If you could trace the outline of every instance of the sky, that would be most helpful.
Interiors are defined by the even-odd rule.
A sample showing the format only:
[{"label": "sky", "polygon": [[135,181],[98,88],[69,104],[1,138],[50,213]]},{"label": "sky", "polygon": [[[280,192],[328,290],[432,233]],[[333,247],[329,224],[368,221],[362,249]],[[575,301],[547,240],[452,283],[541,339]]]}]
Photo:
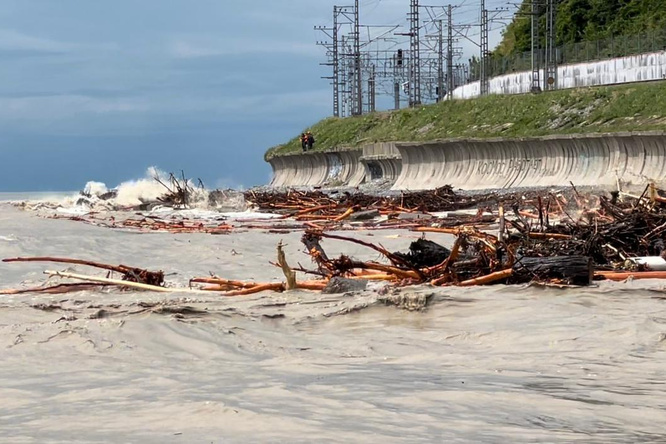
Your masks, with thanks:
[{"label": "sky", "polygon": [[[313,29],[314,25],[331,25],[334,0],[255,0],[251,2],[212,0],[3,0],[0,10],[0,191],[65,191],[82,189],[88,180],[101,181],[112,187],[128,180],[142,177],[150,166],[202,179],[209,188],[248,187],[269,183],[272,170],[262,157],[268,148],[287,141],[312,124],[332,114],[332,87],[319,77],[329,75],[323,48],[315,44],[325,37]],[[361,0],[361,22],[369,24],[405,24],[410,0]],[[478,21],[478,0],[458,0],[457,18],[463,23]],[[499,41],[499,23],[491,35],[491,45]],[[476,49],[462,38],[461,45],[468,54]],[[504,1],[488,0],[489,7],[500,6]]]}]

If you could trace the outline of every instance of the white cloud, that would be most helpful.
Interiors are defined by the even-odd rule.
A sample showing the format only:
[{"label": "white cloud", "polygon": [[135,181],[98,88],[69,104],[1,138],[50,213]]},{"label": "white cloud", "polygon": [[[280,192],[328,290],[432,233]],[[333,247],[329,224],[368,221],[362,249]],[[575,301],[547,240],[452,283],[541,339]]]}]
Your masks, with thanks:
[{"label": "white cloud", "polygon": [[29,52],[60,53],[68,53],[73,51],[86,49],[97,50],[116,50],[120,47],[115,43],[76,43],[47,38],[39,37],[23,33],[10,29],[0,29],[0,51],[24,51]]},{"label": "white cloud", "polygon": [[262,54],[276,54],[274,53],[314,56],[319,56],[320,52],[313,43],[300,41],[287,41],[254,39],[250,40],[244,39],[226,39],[222,40],[198,37],[191,37],[189,38],[179,38],[170,43],[168,47],[168,53],[174,57],[184,59],[230,55]]},{"label": "white cloud", "polygon": [[141,99],[133,98],[98,98],[80,95],[53,95],[49,96],[41,96],[0,98],[0,119],[5,121],[26,120],[60,120],[72,117],[77,118],[87,114],[114,114],[149,111],[150,107],[147,102]]},{"label": "white cloud", "polygon": [[66,52],[76,48],[77,45],[60,41],[32,36],[12,30],[4,29],[0,29],[0,50],[29,51],[52,52]]}]

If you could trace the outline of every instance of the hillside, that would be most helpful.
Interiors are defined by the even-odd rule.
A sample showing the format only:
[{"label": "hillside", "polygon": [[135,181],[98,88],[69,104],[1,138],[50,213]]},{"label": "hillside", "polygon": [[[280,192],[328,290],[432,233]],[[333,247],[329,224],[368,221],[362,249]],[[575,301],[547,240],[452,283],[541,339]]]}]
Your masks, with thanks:
[{"label": "hillside", "polygon": [[[557,46],[561,45],[606,38],[613,36],[632,35],[657,30],[666,30],[666,0],[559,0],[556,23],[557,39]],[[529,15],[517,14],[504,32],[503,39],[493,53],[495,57],[505,56],[528,51],[530,50],[530,36],[531,28]],[[523,0],[520,11],[526,13],[530,11],[531,0]]]},{"label": "hillside", "polygon": [[[338,148],[359,146],[367,143],[386,141],[424,141],[451,138],[521,137],[557,134],[656,130],[666,130],[666,82],[651,83],[557,91],[536,95],[492,95],[476,99],[447,101],[414,109],[375,113],[357,117],[341,118],[328,118],[310,127],[317,141],[315,146],[317,151]],[[296,137],[287,143],[270,149],[266,154],[267,158],[281,154],[301,151],[300,143]]]}]

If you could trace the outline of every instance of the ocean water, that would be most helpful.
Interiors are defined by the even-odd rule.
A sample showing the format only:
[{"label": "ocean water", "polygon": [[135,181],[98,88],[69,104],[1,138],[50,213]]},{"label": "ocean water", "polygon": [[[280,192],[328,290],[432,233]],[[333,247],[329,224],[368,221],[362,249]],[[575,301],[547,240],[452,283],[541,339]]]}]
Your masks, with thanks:
[{"label": "ocean water", "polygon": [[[639,281],[568,290],[546,289],[527,286],[463,288],[406,288],[387,292],[376,289],[334,296],[308,292],[266,293],[238,298],[184,293],[160,294],[109,289],[57,295],[29,294],[0,297],[0,443],[353,443],[572,443],[615,443],[666,442],[666,295],[662,281]],[[139,233],[100,228],[67,220],[47,219],[0,203],[0,256],[66,256],[164,270],[171,286],[186,287],[190,277],[214,274],[227,278],[262,281],[281,280],[281,271],[270,265],[278,241],[285,242],[288,262],[311,266],[299,241],[300,233],[282,234],[239,230],[229,235]],[[89,268],[48,263],[0,263],[0,289],[44,284],[43,270],[51,269],[100,274]],[[392,250],[404,250],[418,235],[405,231],[354,232],[362,240],[379,243]],[[378,259],[375,253],[357,245],[327,240],[322,245],[332,257],[343,252],[363,260]],[[410,311],[390,302],[401,299],[429,301],[424,310]],[[446,245],[452,239],[444,234],[428,237]]]},{"label": "ocean water", "polygon": [[0,202],[5,202],[3,203],[18,201],[45,201],[56,202],[75,195],[79,192],[73,191],[48,191],[46,192],[0,192]]}]

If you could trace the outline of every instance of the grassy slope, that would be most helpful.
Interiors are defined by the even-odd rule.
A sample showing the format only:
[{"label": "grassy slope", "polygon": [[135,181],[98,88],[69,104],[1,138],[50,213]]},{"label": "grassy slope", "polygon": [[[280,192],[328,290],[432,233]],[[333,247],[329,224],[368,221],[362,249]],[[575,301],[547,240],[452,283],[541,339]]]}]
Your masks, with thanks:
[{"label": "grassy slope", "polygon": [[[386,141],[425,141],[449,138],[519,137],[574,133],[658,130],[666,130],[666,82],[651,83],[557,91],[538,95],[494,95],[477,99],[448,101],[415,109],[370,114],[359,117],[342,118],[328,118],[310,127],[317,141],[315,150],[320,151],[335,148],[360,146],[366,143]],[[267,152],[267,158],[274,155],[301,151],[300,144],[297,137],[287,143],[273,148]]]}]

